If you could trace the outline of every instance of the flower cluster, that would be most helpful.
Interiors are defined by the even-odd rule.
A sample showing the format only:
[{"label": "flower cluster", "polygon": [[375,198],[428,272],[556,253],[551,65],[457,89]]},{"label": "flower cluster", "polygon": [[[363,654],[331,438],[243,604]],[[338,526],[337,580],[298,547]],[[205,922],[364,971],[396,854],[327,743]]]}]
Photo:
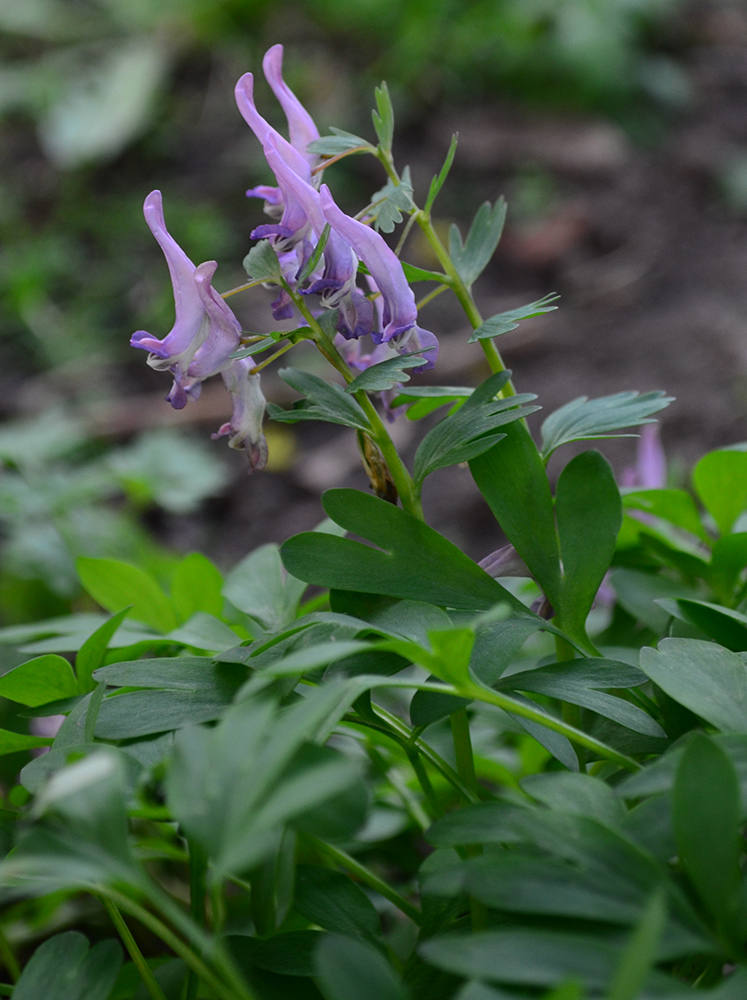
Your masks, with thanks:
[{"label": "flower cluster", "polygon": [[[317,296],[319,310],[335,310],[336,346],[349,365],[359,371],[397,352],[422,352],[423,363],[417,370],[432,368],[438,353],[438,341],[432,333],[418,326],[415,299],[399,260],[378,232],[339,209],[326,185],[319,186],[319,158],[307,147],[320,136],[314,122],[282,78],[282,45],[274,45],[263,59],[264,73],[288,120],[288,141],[259,114],[254,102],[254,76],[247,72],[237,83],[235,93],[239,110],[261,144],[277,186],[254,186],[246,195],[264,199],[265,209],[272,221],[254,228],[251,238],[267,240],[278,258],[283,283],[271,308],[276,321],[294,319],[302,326],[305,320],[298,316],[294,296]],[[215,436],[230,435],[229,445],[247,451],[252,471],[264,467],[266,447],[261,428],[265,402],[252,358],[234,359],[242,333],[236,317],[211,284],[217,264],[209,261],[196,267],[166,231],[159,191],[154,191],[145,199],[145,219],[164,253],[171,274],[176,304],[176,321],[171,332],[161,341],[142,330],[132,335],[131,345],[149,351],[148,363],[157,370],[169,370],[175,382],[167,398],[178,409],[199,395],[202,380],[220,372],[233,398],[233,417]],[[367,271],[367,291],[357,287],[357,276],[361,262]],[[326,240],[316,266],[309,271],[309,264],[321,239]],[[370,348],[360,342],[370,336]]]}]

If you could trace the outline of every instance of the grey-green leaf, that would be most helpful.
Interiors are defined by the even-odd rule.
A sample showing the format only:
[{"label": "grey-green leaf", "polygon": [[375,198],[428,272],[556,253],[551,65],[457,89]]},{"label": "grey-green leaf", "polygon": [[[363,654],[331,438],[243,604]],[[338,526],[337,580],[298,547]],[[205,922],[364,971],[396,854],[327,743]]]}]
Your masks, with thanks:
[{"label": "grey-green leaf", "polygon": [[578,398],[559,408],[546,419],[541,427],[542,443],[541,454],[545,461],[561,445],[576,441],[622,436],[613,432],[626,428],[654,422],[652,415],[665,408],[673,399],[658,391],[640,394],[636,391],[627,391],[591,400],[584,396]]},{"label": "grey-green leaf", "polygon": [[399,383],[409,382],[410,378],[405,369],[421,367],[427,360],[423,351],[419,351],[390,358],[366,369],[357,376],[345,389],[345,393],[352,394],[360,390],[373,391],[384,391]]},{"label": "grey-green leaf", "polygon": [[449,234],[449,254],[460,276],[466,285],[470,286],[482,272],[489,262],[500,240],[505,222],[507,207],[505,199],[501,197],[492,205],[486,201],[479,207],[464,242],[457,225],[452,223]]},{"label": "grey-green leaf", "polygon": [[524,405],[537,397],[533,394],[514,395],[503,398],[496,398],[510,376],[510,372],[503,371],[492,376],[476,389],[456,412],[444,419],[425,436],[417,451],[414,464],[414,480],[420,484],[426,476],[437,469],[471,460],[489,449],[505,435],[496,429],[517,420],[540,408]]},{"label": "grey-green leaf", "polygon": [[279,284],[282,279],[282,274],[277,256],[269,240],[260,240],[249,252],[243,260],[243,266],[250,279],[275,284]]},{"label": "grey-green leaf", "polygon": [[328,934],[320,943],[316,958],[318,981],[326,1000],[350,1000],[354,997],[358,1000],[407,1000],[408,994],[392,966],[379,951],[352,938]]},{"label": "grey-green leaf", "polygon": [[302,420],[319,420],[343,425],[370,432],[370,425],[361,407],[336,383],[328,382],[312,374],[291,368],[279,370],[280,377],[288,384],[306,397],[297,403],[288,411],[270,403],[268,411],[274,421],[292,423]]},{"label": "grey-green leaf", "polygon": [[641,650],[640,663],[642,671],[673,699],[724,732],[747,733],[747,667],[737,654],[711,642],[692,639],[667,638],[661,641],[657,650],[647,647]]},{"label": "grey-green leaf", "polygon": [[551,293],[530,304],[492,316],[473,331],[469,339],[469,343],[496,337],[516,329],[522,320],[534,317],[556,310],[558,306],[550,304],[558,300],[560,296],[555,293]]}]

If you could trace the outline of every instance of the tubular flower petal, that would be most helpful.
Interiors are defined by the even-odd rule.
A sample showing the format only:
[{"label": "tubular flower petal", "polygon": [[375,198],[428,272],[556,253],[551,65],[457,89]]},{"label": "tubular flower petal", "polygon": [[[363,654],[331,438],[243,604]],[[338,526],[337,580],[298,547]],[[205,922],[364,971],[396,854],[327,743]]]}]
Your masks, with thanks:
[{"label": "tubular flower petal", "polygon": [[[253,94],[253,75],[247,72],[239,79],[235,89],[235,98],[240,112],[264,148],[268,138],[272,137],[275,141],[281,156],[293,172],[298,174],[308,181],[311,181],[311,167],[305,155],[291,144],[260,115],[255,106]],[[279,188],[260,186],[246,192],[248,196],[264,197],[268,214],[277,217],[283,207],[283,196]]]},{"label": "tubular flower petal", "polygon": [[166,230],[160,191],[153,191],[147,197],[144,204],[144,218],[165,255],[173,284],[176,318],[172,330],[162,341],[141,330],[132,335],[131,346],[149,351],[148,364],[156,370],[168,370],[174,375],[174,384],[167,398],[174,408],[182,409],[190,398],[195,399],[199,396],[201,379],[218,371],[228,362],[228,357],[239,345],[240,326],[230,309],[210,285],[217,266],[216,262],[207,262],[196,267]]},{"label": "tubular flower petal", "polygon": [[366,266],[376,288],[380,292],[383,304],[381,319],[382,331],[371,335],[376,343],[391,342],[399,349],[414,339],[418,346],[428,347],[428,359],[421,370],[433,367],[435,350],[438,342],[433,334],[417,326],[417,311],[414,295],[408,283],[399,259],[379,234],[369,227],[343,213],[335,203],[327,186],[323,185],[320,192],[320,198],[325,217],[330,224],[353,249]]},{"label": "tubular flower petal", "polygon": [[249,374],[254,366],[252,357],[236,360],[223,370],[222,376],[233,401],[233,413],[230,421],[220,427],[218,431],[212,435],[213,439],[230,434],[228,445],[235,449],[244,449],[249,460],[249,473],[263,470],[267,461],[267,444],[262,431],[262,424],[266,401],[260,387],[260,374]]},{"label": "tubular flower petal", "polygon": [[[358,338],[371,332],[373,324],[373,309],[369,300],[355,286],[358,261],[353,249],[335,230],[331,229],[323,254],[324,266],[321,275],[317,272],[305,294],[320,294],[322,307],[330,309],[339,308],[339,332],[347,338]],[[314,238],[319,241],[327,223],[321,204],[319,193],[285,163],[273,139],[269,137],[264,148],[267,160],[276,177],[287,204],[293,203],[301,207]]]},{"label": "tubular flower petal", "polygon": [[308,144],[321,136],[312,118],[284,81],[282,75],[283,46],[278,44],[271,47],[264,56],[263,63],[264,74],[274,94],[284,111],[288,122],[291,145],[305,157],[311,167],[316,166],[320,157],[307,151]]}]

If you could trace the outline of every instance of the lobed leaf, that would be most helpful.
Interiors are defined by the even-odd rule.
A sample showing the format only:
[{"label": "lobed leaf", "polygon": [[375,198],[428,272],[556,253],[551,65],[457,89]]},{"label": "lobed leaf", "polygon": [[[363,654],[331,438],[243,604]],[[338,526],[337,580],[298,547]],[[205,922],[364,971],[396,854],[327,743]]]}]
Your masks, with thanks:
[{"label": "lobed leaf", "polygon": [[492,205],[487,201],[481,205],[476,214],[464,242],[456,224],[451,225],[449,235],[449,252],[454,265],[464,283],[469,287],[482,272],[489,262],[500,240],[505,222],[507,208],[505,200],[502,196]]},{"label": "lobed leaf", "polygon": [[272,419],[281,422],[292,423],[304,420],[319,420],[351,427],[365,431],[371,430],[368,420],[358,403],[353,399],[336,383],[328,382],[317,376],[292,368],[285,368],[278,372],[281,378],[294,389],[303,394],[306,398],[295,403],[290,410],[284,410],[280,407],[272,404],[268,404],[268,411]]},{"label": "lobed leaf", "polygon": [[658,391],[640,394],[636,391],[626,391],[592,400],[584,396],[578,398],[559,408],[546,419],[541,427],[542,443],[541,453],[545,462],[560,445],[578,441],[620,436],[627,436],[611,433],[622,429],[654,422],[652,415],[665,408],[673,399]]},{"label": "lobed leaf", "polygon": [[386,82],[382,82],[380,86],[375,88],[376,109],[372,113],[373,124],[382,150],[387,153],[391,153],[394,125],[394,113],[391,99]]},{"label": "lobed leaf", "polygon": [[321,137],[307,144],[307,151],[325,157],[337,156],[341,153],[357,150],[375,153],[375,149],[367,140],[339,128],[331,127],[333,135]]},{"label": "lobed leaf", "polygon": [[561,297],[554,293],[550,293],[539,300],[524,306],[492,316],[473,331],[467,343],[472,343],[480,340],[489,339],[502,335],[517,328],[520,321],[556,310],[557,306],[551,304]]},{"label": "lobed leaf", "polygon": [[374,194],[371,200],[371,205],[366,214],[373,223],[376,230],[386,233],[391,233],[397,224],[401,223],[403,219],[402,213],[411,211],[415,207],[413,199],[413,188],[411,180],[409,166],[403,170],[401,179],[399,184],[395,184],[393,180],[388,180],[384,187]]},{"label": "lobed leaf", "polygon": [[425,361],[423,350],[387,359],[364,370],[350,383],[345,388],[345,393],[352,394],[360,390],[371,391],[384,391],[399,383],[407,382],[411,379],[405,370],[409,368],[422,367]]},{"label": "lobed leaf", "polygon": [[449,148],[443,165],[439,174],[432,179],[424,209],[426,216],[430,211],[450,171],[455,155],[458,143],[458,133],[453,133]]},{"label": "lobed leaf", "polygon": [[282,280],[282,274],[277,255],[269,240],[261,240],[248,252],[243,261],[243,267],[250,279],[273,284],[280,284]]},{"label": "lobed leaf", "polygon": [[416,452],[413,475],[416,483],[420,484],[426,476],[437,469],[467,461],[485,452],[504,436],[496,429],[536,411],[540,407],[523,405],[536,398],[535,394],[525,394],[496,398],[510,377],[510,372],[505,371],[493,375],[474,391],[457,411],[443,420],[426,435]]}]

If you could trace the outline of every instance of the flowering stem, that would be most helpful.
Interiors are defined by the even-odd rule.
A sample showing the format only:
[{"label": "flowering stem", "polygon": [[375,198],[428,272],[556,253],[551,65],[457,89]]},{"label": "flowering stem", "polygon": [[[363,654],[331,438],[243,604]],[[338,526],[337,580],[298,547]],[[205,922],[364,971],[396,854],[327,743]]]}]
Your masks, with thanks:
[{"label": "flowering stem", "polygon": [[[354,397],[364,411],[372,430],[372,437],[381,451],[405,510],[422,520],[424,519],[422,509],[415,485],[375,407],[364,390],[354,393]],[[348,384],[354,379],[349,368],[328,335],[308,308],[302,297],[286,286],[294,302],[308,324],[314,335],[313,339],[320,351],[342,376]]]}]

